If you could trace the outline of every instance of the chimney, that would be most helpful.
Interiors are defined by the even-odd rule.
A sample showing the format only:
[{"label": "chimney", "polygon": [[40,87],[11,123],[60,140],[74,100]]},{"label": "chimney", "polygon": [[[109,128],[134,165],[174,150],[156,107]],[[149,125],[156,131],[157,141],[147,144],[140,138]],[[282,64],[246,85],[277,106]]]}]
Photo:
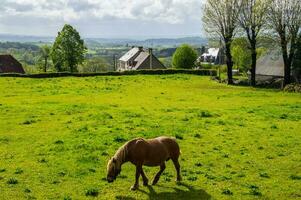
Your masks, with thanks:
[{"label": "chimney", "polygon": [[153,49],[151,48],[149,48],[150,62],[150,69],[153,69]]}]

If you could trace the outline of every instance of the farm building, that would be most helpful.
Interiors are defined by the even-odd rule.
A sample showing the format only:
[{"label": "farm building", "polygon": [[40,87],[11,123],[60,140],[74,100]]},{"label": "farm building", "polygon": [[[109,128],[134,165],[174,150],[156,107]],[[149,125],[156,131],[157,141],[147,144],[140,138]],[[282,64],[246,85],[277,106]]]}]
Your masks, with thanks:
[{"label": "farm building", "polygon": [[147,51],[144,50],[143,47],[132,47],[132,49],[130,50],[124,55],[119,59],[118,67],[118,71],[134,70],[153,69],[166,69],[166,68],[154,55],[152,49],[150,49]]},{"label": "farm building", "polygon": [[0,55],[0,73],[16,73],[25,74],[25,72],[23,68],[21,63],[14,58],[13,56],[9,55]]},{"label": "farm building", "polygon": [[[278,79],[283,79],[284,77],[284,63],[283,58],[281,54],[275,51],[271,51],[273,52],[270,52],[264,56],[258,59],[256,69],[256,81],[260,82],[261,81],[268,81]],[[300,69],[293,69],[292,72],[292,77],[293,81],[297,82],[301,82],[301,74]]]},{"label": "farm building", "polygon": [[275,52],[271,52],[258,59],[256,69],[256,81],[267,81],[275,79],[283,78],[284,76],[284,64],[283,59],[281,55]]},{"label": "farm building", "polygon": [[223,50],[219,48],[209,48],[206,53],[204,53],[198,58],[198,62],[202,62],[214,64],[216,65],[225,63],[224,62],[224,59]]}]

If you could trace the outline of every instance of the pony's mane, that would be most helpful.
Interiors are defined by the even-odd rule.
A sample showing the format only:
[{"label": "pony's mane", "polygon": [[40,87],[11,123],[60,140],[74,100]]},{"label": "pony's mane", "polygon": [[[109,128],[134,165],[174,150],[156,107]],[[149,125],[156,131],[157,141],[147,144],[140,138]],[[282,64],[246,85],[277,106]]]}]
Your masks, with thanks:
[{"label": "pony's mane", "polygon": [[115,160],[116,159],[118,167],[119,166],[120,166],[126,161],[126,157],[128,152],[127,151],[127,147],[128,143],[126,143],[126,144],[119,148],[114,156]]}]

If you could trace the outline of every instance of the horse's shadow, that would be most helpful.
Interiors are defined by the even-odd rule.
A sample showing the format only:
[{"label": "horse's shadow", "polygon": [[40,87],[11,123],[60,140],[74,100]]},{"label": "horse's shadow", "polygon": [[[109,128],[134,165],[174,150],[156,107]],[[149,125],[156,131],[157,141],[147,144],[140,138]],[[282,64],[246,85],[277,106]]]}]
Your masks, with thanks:
[{"label": "horse's shadow", "polygon": [[201,189],[197,189],[193,187],[183,183],[182,183],[178,185],[187,188],[183,190],[178,188],[167,188],[175,190],[172,192],[156,192],[152,186],[148,186],[147,189],[148,187],[149,192],[147,192],[143,190],[139,190],[139,191],[148,195],[150,200],[175,200],[179,199],[200,200],[207,200],[211,199],[211,195],[210,195],[205,191]]}]

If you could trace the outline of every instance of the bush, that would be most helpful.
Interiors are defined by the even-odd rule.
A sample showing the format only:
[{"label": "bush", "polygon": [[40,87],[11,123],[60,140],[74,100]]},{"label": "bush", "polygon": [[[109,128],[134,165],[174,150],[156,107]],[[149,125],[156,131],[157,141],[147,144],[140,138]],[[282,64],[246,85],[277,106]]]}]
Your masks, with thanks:
[{"label": "bush", "polygon": [[86,77],[107,76],[120,76],[141,75],[163,75],[184,74],[188,74],[204,76],[216,76],[218,71],[214,70],[201,70],[179,69],[163,69],[161,70],[135,70],[131,71],[115,72],[93,73],[70,73],[66,72],[60,73],[52,73],[30,74],[18,74],[12,73],[0,74],[0,77],[14,77],[33,78],[50,78],[71,77]]},{"label": "bush", "polygon": [[18,184],[18,180],[14,178],[10,178],[9,180],[8,178],[7,184],[13,185]]},{"label": "bush", "polygon": [[177,133],[178,134],[175,134],[176,139],[181,140],[185,139],[184,138],[182,135]]},{"label": "bush", "polygon": [[91,196],[95,197],[98,196],[99,192],[98,189],[92,188],[90,189],[88,189],[85,193],[86,196]]},{"label": "bush", "polygon": [[197,59],[197,52],[190,46],[185,44],[178,48],[177,49],[175,53],[174,52],[172,63],[174,68],[183,69],[192,69],[195,67],[195,63]]},{"label": "bush", "polygon": [[288,92],[292,92],[301,93],[301,84],[291,84],[287,85],[284,89],[284,91]]}]

